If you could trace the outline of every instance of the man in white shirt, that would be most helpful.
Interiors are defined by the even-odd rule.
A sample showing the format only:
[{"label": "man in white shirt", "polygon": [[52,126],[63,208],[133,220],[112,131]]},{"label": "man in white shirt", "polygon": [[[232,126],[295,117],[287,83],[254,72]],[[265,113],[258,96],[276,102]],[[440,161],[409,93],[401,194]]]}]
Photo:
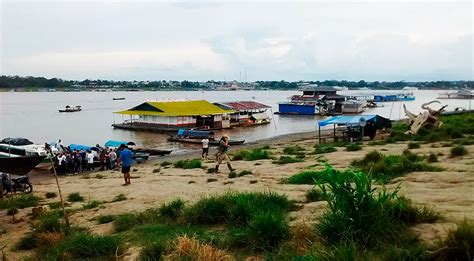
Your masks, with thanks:
[{"label": "man in white shirt", "polygon": [[87,155],[88,165],[88,170],[94,170],[94,154],[90,151],[89,150]]},{"label": "man in white shirt", "polygon": [[202,143],[202,158],[207,158],[209,149],[209,140],[207,137],[205,138],[201,141]]}]

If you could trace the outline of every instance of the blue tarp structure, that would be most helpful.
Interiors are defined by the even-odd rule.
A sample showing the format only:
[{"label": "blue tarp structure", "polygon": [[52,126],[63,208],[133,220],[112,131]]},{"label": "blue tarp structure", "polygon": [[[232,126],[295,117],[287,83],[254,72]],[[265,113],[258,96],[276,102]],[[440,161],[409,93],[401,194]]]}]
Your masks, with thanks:
[{"label": "blue tarp structure", "polygon": [[109,140],[103,145],[106,147],[118,147],[122,144],[129,145],[135,145],[135,143],[134,142],[118,141],[113,140]]},{"label": "blue tarp structure", "polygon": [[77,144],[71,144],[68,146],[72,151],[75,150],[90,150],[95,147],[83,145]]},{"label": "blue tarp structure", "polygon": [[178,132],[178,136],[187,136],[191,137],[200,138],[209,137],[214,135],[214,132],[210,131],[203,131],[191,130],[179,129]]},{"label": "blue tarp structure", "polygon": [[375,123],[377,118],[377,115],[363,115],[347,116],[343,115],[341,116],[335,116],[318,122],[319,126],[325,126],[329,124],[346,125],[359,125],[361,119],[364,118],[366,122],[370,121]]}]

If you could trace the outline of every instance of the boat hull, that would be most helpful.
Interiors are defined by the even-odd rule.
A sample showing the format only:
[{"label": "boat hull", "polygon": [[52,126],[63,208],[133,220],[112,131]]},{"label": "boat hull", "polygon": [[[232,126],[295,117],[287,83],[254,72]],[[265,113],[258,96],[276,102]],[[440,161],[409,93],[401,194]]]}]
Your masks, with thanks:
[{"label": "boat hull", "polygon": [[3,172],[16,175],[25,175],[43,161],[46,156],[22,156],[18,157],[0,157],[0,172]]}]

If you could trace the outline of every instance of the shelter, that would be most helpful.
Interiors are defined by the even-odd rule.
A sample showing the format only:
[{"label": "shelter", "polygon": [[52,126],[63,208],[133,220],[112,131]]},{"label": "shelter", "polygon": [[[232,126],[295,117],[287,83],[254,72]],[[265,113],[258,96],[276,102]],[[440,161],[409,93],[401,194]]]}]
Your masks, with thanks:
[{"label": "shelter", "polygon": [[153,102],[145,102],[127,110],[115,112],[116,114],[129,115],[130,119],[122,124],[113,124],[112,126],[117,128],[130,129],[160,131],[175,131],[180,128],[215,129],[230,128],[230,122],[229,114],[235,111],[223,109],[205,100],[193,100],[191,101],[175,101]]},{"label": "shelter", "polygon": [[133,146],[137,145],[133,142],[119,141],[113,140],[109,140],[103,145],[106,147],[116,148],[121,147],[119,146],[123,144],[129,146]]},{"label": "shelter", "polygon": [[271,108],[270,106],[260,103],[252,101],[239,101],[235,102],[227,102],[213,103],[217,106],[225,110],[231,110],[236,111],[230,115],[230,121],[231,125],[247,125],[264,124],[270,122],[270,117],[266,114],[267,109]]},{"label": "shelter", "polygon": [[[368,136],[372,139],[374,138],[378,129],[385,129],[391,127],[391,122],[389,119],[382,117],[378,115],[365,115],[349,116],[343,115],[329,118],[318,122],[318,138],[320,143],[327,138],[331,138],[335,141],[342,139],[342,141],[346,141],[356,139],[363,139],[364,136]],[[321,128],[328,125],[333,125],[333,131],[332,135],[321,135]]]}]

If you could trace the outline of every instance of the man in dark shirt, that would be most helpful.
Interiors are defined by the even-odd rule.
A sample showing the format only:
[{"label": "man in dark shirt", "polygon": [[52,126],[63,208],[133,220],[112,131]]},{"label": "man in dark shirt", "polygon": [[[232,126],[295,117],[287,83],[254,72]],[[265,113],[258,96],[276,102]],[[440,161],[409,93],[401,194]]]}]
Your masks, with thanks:
[{"label": "man in dark shirt", "polygon": [[228,167],[230,171],[234,171],[236,170],[232,168],[229,156],[228,157],[227,152],[229,145],[229,139],[227,135],[223,135],[219,143],[218,147],[218,151],[216,155],[217,159],[217,164],[215,168],[215,173],[218,173],[219,165],[223,162],[221,161],[226,161]]},{"label": "man in dark shirt", "polygon": [[120,153],[120,157],[122,164],[122,173],[124,174],[124,178],[125,182],[124,186],[129,185],[131,184],[130,179],[131,179],[130,174],[130,170],[132,163],[132,154],[131,150],[128,149],[125,144],[121,144],[120,147],[121,151]]}]

